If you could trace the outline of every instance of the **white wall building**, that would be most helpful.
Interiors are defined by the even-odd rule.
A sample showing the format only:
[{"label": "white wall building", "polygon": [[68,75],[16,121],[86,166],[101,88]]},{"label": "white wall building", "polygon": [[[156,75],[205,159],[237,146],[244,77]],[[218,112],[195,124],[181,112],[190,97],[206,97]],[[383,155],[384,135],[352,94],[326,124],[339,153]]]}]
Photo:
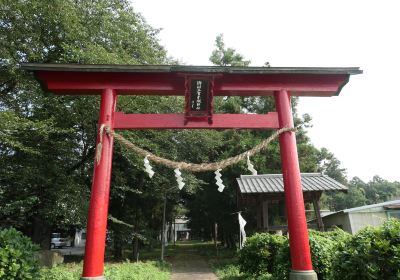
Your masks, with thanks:
[{"label": "white wall building", "polygon": [[327,229],[336,226],[348,232],[353,234],[357,232],[363,228],[367,226],[379,226],[383,224],[387,219],[391,218],[395,218],[400,219],[400,200],[394,200],[381,203],[352,208],[339,211],[322,217],[323,223]]}]

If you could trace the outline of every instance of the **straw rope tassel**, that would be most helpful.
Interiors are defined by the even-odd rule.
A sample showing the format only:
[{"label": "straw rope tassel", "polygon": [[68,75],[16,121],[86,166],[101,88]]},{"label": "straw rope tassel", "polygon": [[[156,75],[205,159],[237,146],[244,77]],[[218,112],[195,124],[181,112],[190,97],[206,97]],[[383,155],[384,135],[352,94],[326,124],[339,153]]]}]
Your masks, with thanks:
[{"label": "straw rope tassel", "polygon": [[257,175],[257,170],[253,167],[255,166],[251,163],[250,158],[250,156],[248,152],[247,155],[247,168],[251,173],[252,171],[252,175]]},{"label": "straw rope tassel", "polygon": [[145,173],[146,171],[151,179],[155,173],[152,169],[152,165],[151,167],[149,160],[148,159],[148,154],[144,159],[144,161]]},{"label": "straw rope tassel", "polygon": [[183,173],[181,173],[179,168],[176,168],[175,170],[174,168],[175,176],[177,179],[178,186],[179,190],[182,190],[183,186],[184,188],[185,183],[183,181],[183,177],[180,175]]},{"label": "straw rope tassel", "polygon": [[214,172],[216,176],[215,177],[216,181],[216,185],[219,187],[218,190],[220,192],[222,192],[223,191],[225,187],[221,178],[222,176],[220,172],[223,169],[219,169]]}]

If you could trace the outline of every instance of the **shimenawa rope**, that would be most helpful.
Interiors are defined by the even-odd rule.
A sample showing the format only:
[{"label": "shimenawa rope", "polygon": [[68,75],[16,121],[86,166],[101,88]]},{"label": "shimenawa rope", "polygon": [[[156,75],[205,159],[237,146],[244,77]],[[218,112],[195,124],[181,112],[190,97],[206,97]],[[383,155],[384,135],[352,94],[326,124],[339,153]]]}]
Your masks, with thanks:
[{"label": "shimenawa rope", "polygon": [[137,146],[133,143],[114,131],[112,131],[108,125],[102,124],[99,130],[100,136],[99,134],[100,139],[96,151],[96,159],[98,164],[101,158],[102,140],[104,132],[115,137],[115,139],[128,148],[145,157],[152,161],[166,166],[173,169],[179,169],[194,172],[214,171],[219,169],[223,169],[231,165],[236,164],[241,161],[244,160],[266,148],[270,142],[277,138],[281,134],[287,132],[296,132],[296,128],[282,128],[274,132],[271,136],[264,140],[259,144],[255,146],[251,149],[235,156],[217,162],[209,163],[196,164],[194,163],[178,162],[157,156],[150,152]]}]

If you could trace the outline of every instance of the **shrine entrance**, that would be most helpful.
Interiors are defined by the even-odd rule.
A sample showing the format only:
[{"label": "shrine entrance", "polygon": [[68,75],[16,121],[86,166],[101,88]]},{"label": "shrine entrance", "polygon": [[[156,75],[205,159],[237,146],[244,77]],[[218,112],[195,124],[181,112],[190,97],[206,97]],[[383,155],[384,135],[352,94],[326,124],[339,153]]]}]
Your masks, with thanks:
[{"label": "shrine entrance", "polygon": [[[114,136],[114,130],[125,129],[278,129],[288,226],[292,269],[289,279],[318,279],[312,267],[296,143],[291,105],[290,96],[311,96],[328,97],[338,95],[343,86],[348,82],[350,75],[363,73],[357,68],[292,68],[246,67],[170,66],[99,65],[52,64],[24,64],[21,68],[33,72],[45,89],[58,95],[101,95],[99,119],[99,129],[97,139],[97,153],[95,161],[90,203],[87,228],[87,237],[82,279],[104,279],[104,257]],[[118,95],[148,95],[185,96],[185,111],[181,114],[127,114],[115,111]],[[264,115],[250,114],[213,114],[213,96],[275,96],[276,112],[268,112]],[[106,128],[109,133],[103,133]]]}]

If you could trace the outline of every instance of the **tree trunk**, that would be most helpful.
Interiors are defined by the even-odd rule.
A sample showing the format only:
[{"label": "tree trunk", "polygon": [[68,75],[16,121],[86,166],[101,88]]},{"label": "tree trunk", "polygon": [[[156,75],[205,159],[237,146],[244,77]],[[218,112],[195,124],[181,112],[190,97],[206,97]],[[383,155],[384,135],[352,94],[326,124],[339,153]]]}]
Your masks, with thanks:
[{"label": "tree trunk", "polygon": [[115,231],[114,234],[114,246],[113,255],[115,260],[121,260],[123,256],[123,249],[121,237],[120,235],[122,235],[117,231]]},{"label": "tree trunk", "polygon": [[228,236],[231,246],[230,249],[236,249],[236,245],[234,236],[231,232]]},{"label": "tree trunk", "polygon": [[122,246],[120,242],[114,242],[114,250],[113,255],[115,260],[121,260],[122,258]]},{"label": "tree trunk", "polygon": [[134,237],[133,244],[133,257],[135,261],[138,260],[139,248],[139,239],[136,237]]},{"label": "tree trunk", "polygon": [[39,245],[42,250],[48,250],[50,249],[51,239],[51,227],[38,217],[33,217],[32,224],[32,241],[37,244]]}]

